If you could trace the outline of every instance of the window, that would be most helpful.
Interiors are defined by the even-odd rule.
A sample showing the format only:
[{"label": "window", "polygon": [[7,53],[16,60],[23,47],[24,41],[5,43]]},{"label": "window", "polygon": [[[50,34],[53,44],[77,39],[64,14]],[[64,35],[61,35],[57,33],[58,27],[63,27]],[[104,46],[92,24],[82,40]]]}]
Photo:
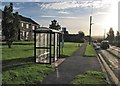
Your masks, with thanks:
[{"label": "window", "polygon": [[35,26],[32,26],[32,30],[35,30]]},{"label": "window", "polygon": [[24,32],[26,31],[21,32],[23,33],[23,37],[24,36]]},{"label": "window", "polygon": [[23,23],[21,23],[22,28],[23,27]]},{"label": "window", "polygon": [[28,37],[29,33],[30,32],[26,32],[26,37]]},{"label": "window", "polygon": [[26,28],[29,28],[29,24],[26,24]]}]

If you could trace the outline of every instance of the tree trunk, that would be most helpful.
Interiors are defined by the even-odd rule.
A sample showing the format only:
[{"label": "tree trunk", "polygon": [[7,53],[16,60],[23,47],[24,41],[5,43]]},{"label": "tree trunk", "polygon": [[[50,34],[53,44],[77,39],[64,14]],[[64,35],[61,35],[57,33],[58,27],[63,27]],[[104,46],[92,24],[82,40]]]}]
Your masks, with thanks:
[{"label": "tree trunk", "polygon": [[13,41],[8,40],[7,42],[8,48],[11,48],[12,42]]},{"label": "tree trunk", "polygon": [[11,48],[11,45],[12,44],[8,43],[8,48]]}]

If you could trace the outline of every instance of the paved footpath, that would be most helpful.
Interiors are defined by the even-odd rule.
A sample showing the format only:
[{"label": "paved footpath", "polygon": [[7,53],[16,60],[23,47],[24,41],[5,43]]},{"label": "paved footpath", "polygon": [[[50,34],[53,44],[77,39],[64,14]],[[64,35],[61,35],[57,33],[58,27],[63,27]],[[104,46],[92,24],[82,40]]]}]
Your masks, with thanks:
[{"label": "paved footpath", "polygon": [[55,69],[57,70],[51,73],[44,79],[42,84],[70,84],[70,83],[74,78],[76,75],[80,74],[85,73],[85,72],[90,70],[101,71],[101,68],[99,63],[96,57],[83,57],[84,52],[86,47],[86,44],[83,44],[80,48],[75,54],[70,57],[67,58],[58,68],[59,69]]}]

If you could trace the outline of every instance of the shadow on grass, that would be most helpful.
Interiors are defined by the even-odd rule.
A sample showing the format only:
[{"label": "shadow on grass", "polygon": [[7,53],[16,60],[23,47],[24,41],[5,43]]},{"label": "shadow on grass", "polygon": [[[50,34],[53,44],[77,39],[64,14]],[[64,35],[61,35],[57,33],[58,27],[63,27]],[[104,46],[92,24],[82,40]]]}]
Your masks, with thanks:
[{"label": "shadow on grass", "polygon": [[[11,70],[14,70],[20,68],[30,67],[31,65],[35,65],[34,61],[34,57],[33,56],[31,57],[23,58],[19,58],[7,60],[3,60],[2,63],[2,70],[3,72]],[[70,57],[68,55],[60,55],[60,58]]]},{"label": "shadow on grass", "polygon": [[22,51],[30,51],[35,49],[25,49]]},{"label": "shadow on grass", "polygon": [[[7,60],[3,60],[2,63],[2,70],[3,72],[11,70],[14,70],[20,68],[30,67],[31,65],[35,65],[34,61],[34,57],[32,55],[31,57],[23,58],[19,58]],[[68,55],[60,55],[60,58],[64,58],[69,57]]]},{"label": "shadow on grass", "polygon": [[[13,42],[12,45],[34,45],[34,43],[32,42]],[[0,45],[7,45],[6,42],[0,42]]]},{"label": "shadow on grass", "polygon": [[13,70],[19,68],[28,67],[33,64],[34,64],[34,57],[29,57],[25,58],[20,58],[7,60],[3,60],[2,63],[2,71],[4,72],[9,70]]},{"label": "shadow on grass", "polygon": [[60,54],[60,58],[62,58],[71,57],[68,55],[64,55]]}]

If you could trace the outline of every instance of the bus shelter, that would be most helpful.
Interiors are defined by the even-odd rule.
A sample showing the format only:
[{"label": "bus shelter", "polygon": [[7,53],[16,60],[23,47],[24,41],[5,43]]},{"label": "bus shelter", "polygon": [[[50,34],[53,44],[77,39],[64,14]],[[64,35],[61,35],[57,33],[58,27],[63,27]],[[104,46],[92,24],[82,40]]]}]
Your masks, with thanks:
[{"label": "bus shelter", "polygon": [[34,62],[36,63],[51,64],[53,62],[57,61],[60,56],[60,36],[61,32],[57,30],[54,30],[49,28],[43,27],[39,27],[41,28],[36,28],[38,29],[34,30]]}]

